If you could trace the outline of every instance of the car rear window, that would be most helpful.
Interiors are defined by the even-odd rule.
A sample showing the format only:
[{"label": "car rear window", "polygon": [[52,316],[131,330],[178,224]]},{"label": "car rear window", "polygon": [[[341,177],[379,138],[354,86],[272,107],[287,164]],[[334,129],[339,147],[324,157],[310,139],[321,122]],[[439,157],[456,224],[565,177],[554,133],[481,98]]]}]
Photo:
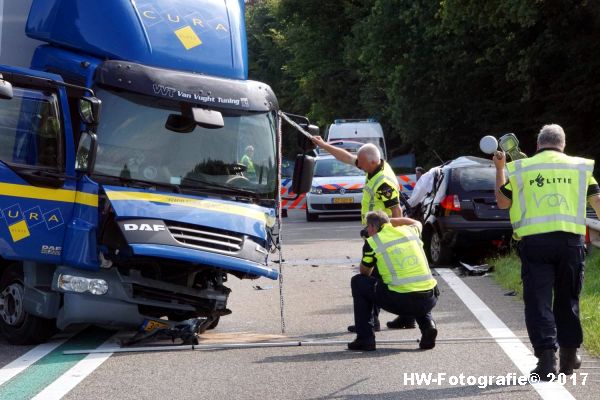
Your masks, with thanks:
[{"label": "car rear window", "polygon": [[469,168],[459,168],[452,171],[452,178],[453,186],[458,184],[461,190],[466,192],[481,191],[495,191],[495,168],[489,167],[482,168],[474,167]]},{"label": "car rear window", "polygon": [[317,160],[314,174],[315,177],[330,177],[353,176],[360,176],[366,174],[356,167],[339,161],[335,159],[321,159]]}]

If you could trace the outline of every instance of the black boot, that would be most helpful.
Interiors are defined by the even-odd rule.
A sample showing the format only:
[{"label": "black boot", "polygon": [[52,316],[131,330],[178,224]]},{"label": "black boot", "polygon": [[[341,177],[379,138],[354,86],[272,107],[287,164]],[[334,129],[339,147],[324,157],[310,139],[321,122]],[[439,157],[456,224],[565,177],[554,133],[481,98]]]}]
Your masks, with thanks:
[{"label": "black boot", "polygon": [[581,357],[577,353],[577,348],[562,348],[562,346],[559,350],[559,360],[560,366],[559,373],[562,373],[566,375],[571,375],[574,369],[580,369],[582,361]]},{"label": "black boot", "polygon": [[358,351],[374,351],[376,350],[376,346],[375,337],[372,337],[367,339],[359,338],[358,337],[352,342],[348,343],[348,348],[349,350]]},{"label": "black boot", "polygon": [[398,317],[391,321],[387,322],[386,326],[390,329],[412,329],[416,328],[416,322],[414,318],[415,317],[405,316],[398,316]]},{"label": "black boot", "polygon": [[548,381],[553,378],[550,374],[557,375],[557,370],[556,366],[557,362],[555,354],[555,349],[546,349],[537,351],[536,349],[535,354],[538,359],[537,367],[531,371],[530,375],[536,375],[540,380],[544,381]]},{"label": "black boot", "polygon": [[435,346],[435,340],[438,333],[436,325],[434,321],[430,321],[430,326],[425,329],[421,330],[422,335],[419,344],[419,348],[424,349],[433,349]]},{"label": "black boot", "polygon": [[[377,319],[376,318],[374,322],[369,322],[369,324],[371,324],[374,332],[379,332],[381,329],[380,325],[380,321]],[[347,327],[347,328],[349,332],[356,333],[356,327],[355,325],[351,325]]]}]

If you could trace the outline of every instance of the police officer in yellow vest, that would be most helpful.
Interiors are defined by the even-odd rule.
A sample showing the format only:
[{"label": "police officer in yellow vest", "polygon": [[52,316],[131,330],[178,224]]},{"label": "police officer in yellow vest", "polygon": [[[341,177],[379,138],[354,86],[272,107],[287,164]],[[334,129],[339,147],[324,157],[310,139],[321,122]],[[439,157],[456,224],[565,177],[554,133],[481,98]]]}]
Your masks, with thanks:
[{"label": "police officer in yellow vest", "polygon": [[[537,366],[531,373],[543,380],[548,380],[557,373],[555,355],[557,344],[560,348],[560,373],[570,374],[580,366],[581,360],[576,351],[584,340],[579,315],[579,295],[582,288],[584,269],[584,242],[586,210],[586,199],[600,214],[600,188],[593,177],[594,161],[565,155],[565,133],[558,124],[544,125],[537,137],[537,154],[530,158],[518,160],[505,164],[505,154],[499,151],[493,156],[496,169],[496,197],[499,208],[510,208],[510,216],[515,238],[519,239],[519,254],[522,265],[521,271],[527,331],[538,361]],[[508,172],[508,183],[505,176],[505,165]]]},{"label": "police officer in yellow vest", "polygon": [[[312,136],[312,142],[327,151],[340,161],[357,167],[367,173],[361,204],[361,219],[364,226],[366,222],[365,217],[368,212],[376,210],[382,210],[390,217],[402,217],[400,205],[398,180],[394,172],[387,162],[381,159],[380,150],[373,144],[369,143],[360,147],[356,156],[343,149],[326,143],[320,136]],[[410,329],[416,326],[414,318],[409,316],[400,316],[394,320],[387,323],[388,328],[395,329]],[[379,310],[375,308],[372,323],[376,331],[380,331],[380,324],[378,318]],[[355,326],[349,326],[348,331],[356,332]],[[377,272],[372,275],[376,276]]]},{"label": "police officer in yellow vest", "polygon": [[[374,330],[369,323],[372,308],[374,304],[394,314],[415,316],[422,334],[419,346],[422,350],[434,348],[437,335],[437,329],[430,312],[436,304],[438,295],[437,284],[430,271],[420,238],[422,226],[420,222],[409,218],[390,218],[382,211],[367,212],[366,220],[369,236],[363,247],[363,256],[360,267],[360,273],[352,278],[351,285],[354,307],[354,314],[357,338],[347,346],[351,350],[371,351],[376,349]],[[371,277],[375,266],[379,272],[381,280]]]},{"label": "police officer in yellow vest", "polygon": [[241,161],[239,162],[243,165],[246,166],[246,173],[250,179],[254,178],[256,175],[255,167],[253,162],[254,148],[252,145],[248,145],[245,149],[245,153],[242,157]]}]

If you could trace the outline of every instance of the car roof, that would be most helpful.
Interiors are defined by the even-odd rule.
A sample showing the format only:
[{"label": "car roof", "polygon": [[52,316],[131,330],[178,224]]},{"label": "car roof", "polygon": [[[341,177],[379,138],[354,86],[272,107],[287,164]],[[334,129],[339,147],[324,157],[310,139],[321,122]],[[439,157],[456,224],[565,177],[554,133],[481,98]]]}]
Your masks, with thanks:
[{"label": "car roof", "polygon": [[443,165],[443,168],[451,168],[474,167],[487,167],[493,164],[492,160],[479,157],[471,156],[461,156]]}]

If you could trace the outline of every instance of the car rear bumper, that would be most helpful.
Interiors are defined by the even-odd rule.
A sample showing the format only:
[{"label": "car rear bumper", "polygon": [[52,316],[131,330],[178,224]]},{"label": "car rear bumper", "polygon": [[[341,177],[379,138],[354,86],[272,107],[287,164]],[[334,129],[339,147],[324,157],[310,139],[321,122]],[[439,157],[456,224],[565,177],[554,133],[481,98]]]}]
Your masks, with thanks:
[{"label": "car rear bumper", "polygon": [[490,244],[494,241],[500,240],[507,243],[511,238],[513,232],[512,227],[509,221],[483,221],[473,222],[464,220],[460,222],[454,221],[450,223],[440,223],[443,243],[452,247],[468,247],[474,245]]}]

